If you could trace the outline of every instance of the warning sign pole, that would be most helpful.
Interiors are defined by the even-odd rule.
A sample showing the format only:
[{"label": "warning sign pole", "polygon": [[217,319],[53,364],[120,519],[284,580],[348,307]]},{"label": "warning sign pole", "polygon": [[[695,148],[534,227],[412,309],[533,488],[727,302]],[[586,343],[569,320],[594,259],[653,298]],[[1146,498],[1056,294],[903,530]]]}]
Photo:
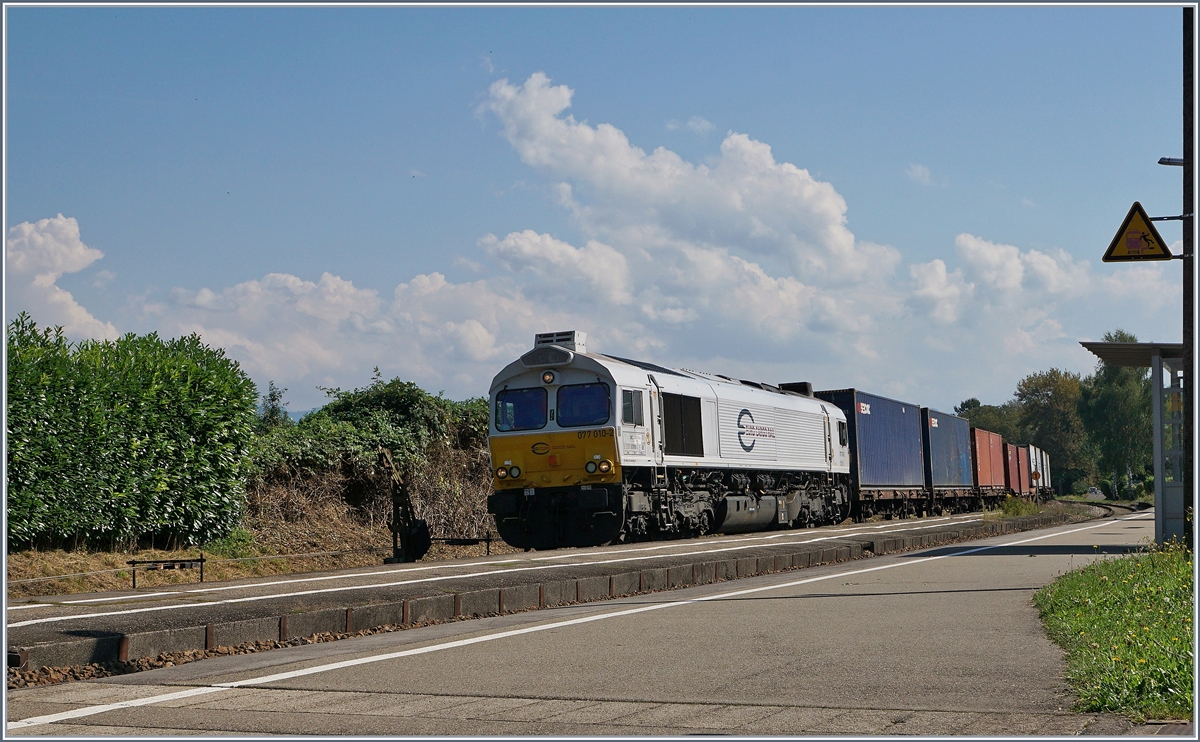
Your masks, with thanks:
[{"label": "warning sign pole", "polygon": [[1193,472],[1193,441],[1195,396],[1193,392],[1194,372],[1194,240],[1193,236],[1195,207],[1193,183],[1194,165],[1194,27],[1195,19],[1193,7],[1183,7],[1183,14],[1183,250],[1183,367],[1184,423],[1183,427],[1184,453],[1183,459],[1184,503],[1191,502],[1193,517],[1192,528],[1187,530],[1190,547],[1195,526],[1196,500],[1195,480]]}]

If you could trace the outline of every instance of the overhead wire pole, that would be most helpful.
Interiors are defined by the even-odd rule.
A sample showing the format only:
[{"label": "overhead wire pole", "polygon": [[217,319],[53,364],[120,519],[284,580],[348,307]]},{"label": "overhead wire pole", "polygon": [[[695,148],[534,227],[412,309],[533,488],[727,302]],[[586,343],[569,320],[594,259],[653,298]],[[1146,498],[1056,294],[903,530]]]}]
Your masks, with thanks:
[{"label": "overhead wire pole", "polygon": [[[1195,7],[1183,7],[1183,14],[1183,259],[1183,392],[1184,396],[1183,457],[1184,502],[1191,502],[1194,522],[1197,504],[1193,471],[1193,405],[1195,398],[1193,392],[1194,368],[1194,274],[1194,191],[1193,187],[1194,159],[1194,35]],[[1185,532],[1190,543],[1195,524]]]}]

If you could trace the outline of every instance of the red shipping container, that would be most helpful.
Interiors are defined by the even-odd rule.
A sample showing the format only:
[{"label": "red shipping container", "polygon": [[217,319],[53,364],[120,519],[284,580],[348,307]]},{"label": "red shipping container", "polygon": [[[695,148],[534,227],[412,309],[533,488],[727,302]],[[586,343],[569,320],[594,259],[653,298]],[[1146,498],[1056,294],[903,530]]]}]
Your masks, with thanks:
[{"label": "red shipping container", "polygon": [[997,488],[1001,489],[1005,487],[1003,442],[1000,435],[989,431],[973,428],[971,437],[972,453],[974,464],[974,483],[977,488],[984,490]]},{"label": "red shipping container", "polygon": [[1018,467],[1018,451],[1016,446],[1006,442],[1004,443],[1005,457],[1005,484],[1007,489],[1011,492],[1016,493],[1020,493],[1020,477]]},{"label": "red shipping container", "polygon": [[992,455],[992,470],[994,480],[1002,490],[1005,485],[1005,445],[1001,435],[992,433],[990,440],[990,444]]}]

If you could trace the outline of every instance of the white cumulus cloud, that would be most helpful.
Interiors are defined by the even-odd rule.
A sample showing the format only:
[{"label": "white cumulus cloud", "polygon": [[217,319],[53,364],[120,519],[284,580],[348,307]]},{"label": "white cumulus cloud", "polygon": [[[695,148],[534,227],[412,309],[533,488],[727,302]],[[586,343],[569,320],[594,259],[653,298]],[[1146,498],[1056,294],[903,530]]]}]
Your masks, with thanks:
[{"label": "white cumulus cloud", "polygon": [[649,154],[629,141],[623,132],[610,124],[588,125],[567,114],[574,91],[564,85],[552,85],[546,75],[537,72],[519,86],[502,79],[491,85],[488,107],[501,122],[505,136],[525,163],[567,183],[586,184],[593,195],[587,204],[575,200],[573,188],[560,188],[562,202],[573,210],[582,227],[615,246],[622,231],[654,232],[663,238],[724,249],[734,255],[765,261],[771,270],[787,270],[801,280],[858,280],[871,273],[883,274],[892,270],[900,258],[893,248],[857,242],[846,226],[846,203],[831,184],[814,179],[807,170],[774,159],[770,146],[739,133],[730,133],[721,144],[720,155],[711,165],[690,163],[661,146]]},{"label": "white cumulus cloud", "polygon": [[99,320],[75,300],[71,293],[58,286],[57,282],[64,274],[82,271],[103,257],[104,252],[87,246],[82,240],[76,219],[59,214],[55,217],[40,220],[35,223],[23,222],[9,228],[6,241],[6,280],[5,293],[6,313],[10,318],[25,310],[41,326],[62,326],[65,334],[72,340],[93,339],[116,339],[119,334],[112,323]]}]

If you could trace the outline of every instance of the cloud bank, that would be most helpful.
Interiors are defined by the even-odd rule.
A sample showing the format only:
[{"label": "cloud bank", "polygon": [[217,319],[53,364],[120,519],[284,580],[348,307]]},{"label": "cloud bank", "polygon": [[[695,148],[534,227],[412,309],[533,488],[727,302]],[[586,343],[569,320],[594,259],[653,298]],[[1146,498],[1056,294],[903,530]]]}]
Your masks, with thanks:
[{"label": "cloud bank", "polygon": [[[166,335],[194,332],[230,351],[263,387],[269,378],[290,389],[296,410],[321,403],[313,387],[363,384],[373,366],[457,397],[485,394],[492,374],[531,346],[533,333],[576,328],[588,332],[590,349],[773,382],[809,379],[821,386],[860,386],[920,403],[946,406],[970,395],[1007,395],[1023,372],[1087,361],[1077,343],[1092,312],[1120,301],[1127,312],[1153,314],[1179,295],[1159,266],[1137,266],[1104,277],[1062,250],[1023,249],[963,232],[939,259],[906,265],[896,248],[858,240],[848,227],[846,202],[835,188],[794,164],[775,160],[770,145],[731,131],[705,164],[690,163],[663,146],[646,153],[611,124],[589,125],[568,114],[574,92],[538,72],[520,84],[498,80],[481,108],[524,163],[549,182],[583,238],[576,243],[531,227],[504,235],[481,235],[473,259],[458,257],[481,277],[457,284],[438,271],[409,277],[387,296],[326,272],[315,280],[274,273],[227,288],[175,289],[167,300],[144,306],[144,322]],[[83,244],[76,221],[60,216],[8,230],[9,313],[26,308],[42,323],[63,324],[76,336],[115,337],[114,325],[96,319],[55,284],[62,275],[92,266],[103,254]],[[929,169],[913,164],[909,177],[928,184]],[[698,116],[689,127],[701,134],[712,126]]]}]

